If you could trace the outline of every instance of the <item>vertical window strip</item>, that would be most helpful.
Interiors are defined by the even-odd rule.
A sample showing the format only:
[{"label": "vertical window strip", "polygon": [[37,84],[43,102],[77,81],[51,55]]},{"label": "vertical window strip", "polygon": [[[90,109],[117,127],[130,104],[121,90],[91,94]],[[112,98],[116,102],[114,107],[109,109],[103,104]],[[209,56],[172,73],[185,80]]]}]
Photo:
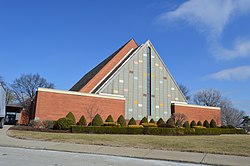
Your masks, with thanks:
[{"label": "vertical window strip", "polygon": [[148,116],[151,116],[151,49],[149,46],[147,49],[147,112]]}]

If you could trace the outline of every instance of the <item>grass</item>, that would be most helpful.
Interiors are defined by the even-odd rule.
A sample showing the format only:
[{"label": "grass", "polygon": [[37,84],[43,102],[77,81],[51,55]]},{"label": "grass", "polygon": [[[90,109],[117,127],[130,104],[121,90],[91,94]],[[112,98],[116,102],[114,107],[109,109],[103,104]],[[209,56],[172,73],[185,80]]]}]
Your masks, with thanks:
[{"label": "grass", "polygon": [[101,145],[111,146],[126,147],[132,147],[139,148],[152,149],[171,150],[180,151],[201,152],[206,153],[227,154],[245,156],[250,156],[250,135],[231,135],[209,136],[164,136],[142,135],[123,135],[101,134],[84,134],[62,133],[55,133],[41,132],[29,131],[9,130],[8,135],[13,137],[25,139],[30,139],[51,141],[60,142],[66,142],[82,144]]}]

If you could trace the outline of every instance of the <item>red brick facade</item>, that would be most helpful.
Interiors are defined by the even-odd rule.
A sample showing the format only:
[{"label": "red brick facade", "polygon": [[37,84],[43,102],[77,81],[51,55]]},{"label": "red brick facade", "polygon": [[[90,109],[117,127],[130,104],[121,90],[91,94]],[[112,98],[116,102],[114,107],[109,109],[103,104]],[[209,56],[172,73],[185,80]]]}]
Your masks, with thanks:
[{"label": "red brick facade", "polygon": [[221,126],[221,113],[220,108],[216,107],[208,107],[193,105],[184,104],[180,104],[174,103],[173,105],[172,103],[171,113],[182,113],[186,115],[187,116],[187,120],[190,122],[193,120],[197,121],[195,122],[201,121],[202,123],[206,120],[208,120],[209,123],[213,118],[215,120],[218,126]]},{"label": "red brick facade", "polygon": [[37,92],[35,107],[35,119],[44,120],[56,120],[66,116],[68,112],[72,112],[75,116],[77,121],[79,120],[82,115],[84,115],[87,121],[90,122],[90,116],[93,116],[98,113],[99,113],[104,121],[107,117],[107,116],[111,114],[115,121],[121,115],[125,115],[125,99],[121,97],[114,97],[97,95],[75,92],[63,91],[41,88]]}]

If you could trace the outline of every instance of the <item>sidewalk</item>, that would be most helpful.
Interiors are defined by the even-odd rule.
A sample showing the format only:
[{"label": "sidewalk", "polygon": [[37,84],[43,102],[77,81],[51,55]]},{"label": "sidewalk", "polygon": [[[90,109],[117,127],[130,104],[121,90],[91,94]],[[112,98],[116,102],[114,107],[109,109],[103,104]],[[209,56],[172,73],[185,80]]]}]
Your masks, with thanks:
[{"label": "sidewalk", "polygon": [[250,157],[246,157],[229,155],[224,155],[201,153],[189,152],[167,151],[161,150],[141,149],[137,148],[115,147],[92,145],[77,144],[54,142],[43,141],[27,140],[17,139],[9,137],[5,134],[10,126],[6,126],[0,130],[0,146],[11,147],[16,147],[34,149],[52,150],[57,151],[62,151],[82,153],[99,154],[117,156],[130,157],[137,158],[152,159],[173,161],[186,162],[203,164],[220,165],[246,166],[250,164]]}]

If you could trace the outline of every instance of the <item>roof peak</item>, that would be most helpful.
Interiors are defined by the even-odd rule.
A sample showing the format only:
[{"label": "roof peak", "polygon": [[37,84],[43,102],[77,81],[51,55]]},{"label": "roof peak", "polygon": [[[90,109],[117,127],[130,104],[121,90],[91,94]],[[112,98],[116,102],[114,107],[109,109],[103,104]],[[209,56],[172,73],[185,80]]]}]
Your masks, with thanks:
[{"label": "roof peak", "polygon": [[[137,48],[138,46],[134,39],[132,38],[107,58],[100,63],[86,74],[69,90],[74,91],[78,91],[91,92],[91,91],[110,71],[114,69],[115,66],[119,63],[122,58],[127,55],[127,53],[133,49]],[[103,74],[98,74],[98,73],[102,73]]]}]

